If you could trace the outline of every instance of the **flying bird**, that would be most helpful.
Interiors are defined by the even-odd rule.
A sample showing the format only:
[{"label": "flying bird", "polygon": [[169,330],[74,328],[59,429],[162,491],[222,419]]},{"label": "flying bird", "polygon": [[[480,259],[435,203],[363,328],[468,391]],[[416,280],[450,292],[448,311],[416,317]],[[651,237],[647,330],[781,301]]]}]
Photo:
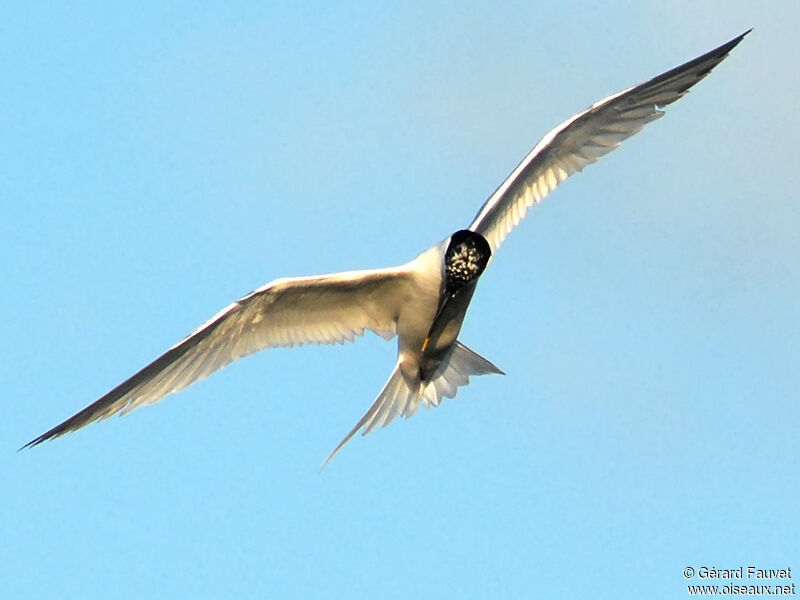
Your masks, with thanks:
[{"label": "flying bird", "polygon": [[713,50],[645,82],[600,100],[547,133],[481,207],[468,229],[459,230],[405,264],[396,267],[274,280],[229,305],[155,360],[90,405],[22,447],[31,447],[117,413],[124,415],[142,405],[154,403],[189,386],[238,359],[270,347],[342,343],[369,330],[386,339],[398,337],[398,356],[390,377],[370,407],[326,459],[325,464],[360,429],[364,436],[376,427],[389,425],[396,417],[410,418],[421,404],[427,408],[438,406],[443,397],[453,398],[459,387],[467,385],[471,376],[503,373],[493,364],[461,343],[457,338],[478,281],[497,249],[534,203],[538,203],[568,177],[605,155],[664,113],[660,109],[677,100],[721,62],[750,30]]}]

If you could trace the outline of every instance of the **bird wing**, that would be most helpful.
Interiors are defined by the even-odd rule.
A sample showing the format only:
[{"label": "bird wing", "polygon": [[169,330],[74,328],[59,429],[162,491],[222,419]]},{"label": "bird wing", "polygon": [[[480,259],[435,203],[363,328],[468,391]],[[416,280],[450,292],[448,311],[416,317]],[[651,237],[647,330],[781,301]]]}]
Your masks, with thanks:
[{"label": "bird wing", "polygon": [[389,340],[395,335],[395,318],[408,281],[406,268],[401,268],[366,271],[355,271],[323,276],[278,279],[259,288],[228,306],[148,365],[86,408],[25,445],[29,447],[78,429],[91,422],[104,419],[116,413],[125,414],[144,404],[153,404],[169,394],[180,391],[233,361],[266,348],[314,343],[342,343],[364,333],[366,328]]},{"label": "bird wing", "polygon": [[531,205],[539,202],[568,177],[607,154],[650,122],[662,116],[664,112],[658,109],[679,99],[695,84],[707,75],[748,34],[749,30],[736,38],[701,56],[641,84],[603,99],[559,125],[542,138],[532,150],[482,206],[469,228],[485,237],[494,251],[499,247],[507,235],[522,219]]}]

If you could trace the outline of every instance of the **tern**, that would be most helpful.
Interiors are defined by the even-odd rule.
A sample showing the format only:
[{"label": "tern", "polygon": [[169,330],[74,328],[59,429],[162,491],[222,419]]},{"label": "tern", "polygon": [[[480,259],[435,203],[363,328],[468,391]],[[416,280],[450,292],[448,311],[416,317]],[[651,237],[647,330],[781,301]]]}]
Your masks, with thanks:
[{"label": "tern", "polygon": [[143,405],[154,403],[189,386],[238,359],[270,347],[342,343],[369,330],[386,339],[398,336],[398,354],[393,370],[378,397],[328,457],[323,465],[359,430],[365,435],[378,426],[388,426],[397,416],[411,417],[419,406],[438,407],[443,397],[453,398],[458,388],[467,385],[471,376],[503,372],[457,339],[478,281],[497,249],[534,203],[538,203],[568,177],[602,157],[664,113],[661,109],[677,100],[721,62],[750,30],[713,50],[645,82],[600,100],[547,133],[481,207],[469,228],[459,230],[402,266],[315,276],[276,279],[229,305],[155,360],[90,405],[22,447],[32,447],[118,413],[124,415]]}]

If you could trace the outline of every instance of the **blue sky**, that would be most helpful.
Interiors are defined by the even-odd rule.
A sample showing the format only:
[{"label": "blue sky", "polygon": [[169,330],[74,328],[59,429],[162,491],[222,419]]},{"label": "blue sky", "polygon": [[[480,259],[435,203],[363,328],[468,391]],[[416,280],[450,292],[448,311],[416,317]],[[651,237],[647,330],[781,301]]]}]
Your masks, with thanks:
[{"label": "blue sky", "polygon": [[[0,29],[2,76],[0,249],[4,284],[0,372],[5,398],[0,426],[0,579],[5,597],[122,598],[506,597],[673,598],[686,594],[684,566],[798,568],[800,286],[798,176],[797,2],[698,2],[586,4],[562,1],[471,3],[321,3],[281,9],[269,3],[139,3],[129,8],[90,2],[5,9]],[[15,449],[106,392],[230,302],[273,278],[399,264],[468,223],[483,201],[547,130],[592,102],[711,49],[750,27],[756,28],[719,68],[641,134],[558,189],[509,237],[479,285],[460,339],[508,373],[478,378],[439,408],[350,442],[321,474],[318,466],[376,396],[393,366],[396,347],[372,335],[347,346],[268,351],[241,361],[176,396],[29,451]]]}]

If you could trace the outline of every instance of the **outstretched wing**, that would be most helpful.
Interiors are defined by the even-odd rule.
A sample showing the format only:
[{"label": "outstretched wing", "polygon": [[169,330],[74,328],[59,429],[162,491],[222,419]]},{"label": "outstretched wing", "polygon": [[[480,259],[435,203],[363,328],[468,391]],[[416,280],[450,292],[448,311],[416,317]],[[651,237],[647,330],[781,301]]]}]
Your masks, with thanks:
[{"label": "outstretched wing", "polygon": [[389,340],[395,333],[395,317],[407,280],[405,268],[348,272],[326,276],[278,279],[256,290],[231,304],[151,363],[86,408],[30,442],[25,447],[33,446],[117,413],[125,414],[144,404],[153,404],[169,394],[180,391],[240,358],[269,347],[306,344],[339,343],[351,340],[368,329]]},{"label": "outstretched wing", "polygon": [[665,114],[659,109],[679,99],[695,84],[707,75],[748,34],[749,30],[727,43],[699,57],[641,84],[605,98],[561,124],[544,136],[533,149],[483,205],[469,228],[485,237],[494,251],[499,247],[507,235],[522,219],[531,205],[539,202],[564,180],[614,149],[623,141],[641,130],[648,123]]}]

